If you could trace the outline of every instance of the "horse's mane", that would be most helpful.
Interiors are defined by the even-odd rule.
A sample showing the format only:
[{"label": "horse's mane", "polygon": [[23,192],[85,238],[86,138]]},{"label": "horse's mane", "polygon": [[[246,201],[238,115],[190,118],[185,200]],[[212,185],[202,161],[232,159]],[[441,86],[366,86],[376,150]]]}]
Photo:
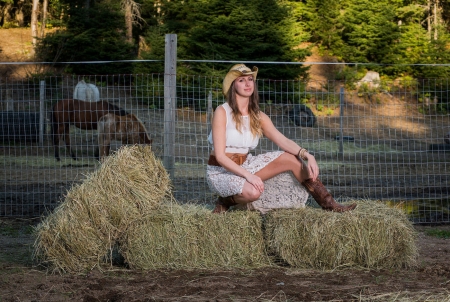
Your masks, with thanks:
[{"label": "horse's mane", "polygon": [[121,108],[116,105],[112,104],[108,102],[106,102],[108,105],[109,112],[113,113],[120,116],[124,116],[129,114],[128,112]]}]

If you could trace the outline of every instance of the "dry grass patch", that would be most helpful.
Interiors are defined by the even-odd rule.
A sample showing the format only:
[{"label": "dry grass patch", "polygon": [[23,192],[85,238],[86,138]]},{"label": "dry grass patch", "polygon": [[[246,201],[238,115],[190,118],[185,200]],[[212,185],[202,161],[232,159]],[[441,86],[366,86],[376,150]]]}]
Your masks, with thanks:
[{"label": "dry grass patch", "polygon": [[181,268],[250,268],[270,265],[270,261],[266,254],[262,228],[262,221],[259,213],[244,211],[233,211],[222,215],[212,214],[210,210],[203,207],[192,205],[174,205],[160,208],[141,221],[137,221],[128,231],[125,240],[121,242],[121,252],[129,266],[136,269]]},{"label": "dry grass patch", "polygon": [[387,302],[450,302],[450,293],[442,293],[432,294],[428,292],[393,292],[395,293],[390,293],[376,294],[368,296],[363,295],[355,296],[355,301],[364,302],[380,302],[378,301]]},{"label": "dry grass patch", "polygon": [[137,146],[123,147],[116,153],[106,159],[98,170],[87,176],[86,180],[81,184],[73,187],[67,194],[64,201],[55,211],[44,219],[36,228],[35,257],[41,262],[47,263],[55,269],[60,271],[77,272],[91,269],[109,259],[116,241],[126,232],[130,224],[134,221],[143,219],[158,207],[161,203],[173,201],[170,178],[160,160],[156,158],[149,147]]},{"label": "dry grass patch", "polygon": [[352,201],[358,203],[358,207],[352,212],[342,213],[329,212],[309,207],[297,210],[281,210],[269,212],[266,218],[266,237],[269,251],[293,267],[319,269],[332,269],[348,267],[359,267],[374,269],[408,268],[416,265],[418,253],[416,245],[416,233],[412,224],[401,210],[389,207],[379,202],[369,201]]}]

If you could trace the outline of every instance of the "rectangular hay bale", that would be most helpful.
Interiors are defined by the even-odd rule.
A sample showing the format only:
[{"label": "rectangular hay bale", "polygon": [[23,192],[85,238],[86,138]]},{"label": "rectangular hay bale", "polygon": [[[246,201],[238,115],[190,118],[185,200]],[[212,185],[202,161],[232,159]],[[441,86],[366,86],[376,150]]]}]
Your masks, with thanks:
[{"label": "rectangular hay bale", "polygon": [[333,269],[345,267],[362,267],[372,269],[412,267],[416,265],[418,252],[415,241],[416,234],[412,224],[401,210],[389,207],[379,202],[371,201],[358,201],[358,206],[354,211],[343,213],[328,212],[320,209],[308,207],[297,210],[283,210],[273,211],[266,215],[265,229],[268,249],[271,254],[293,267],[313,269]]},{"label": "rectangular hay bale", "polygon": [[89,220],[84,219],[89,215],[84,207],[76,207],[80,204],[62,204],[52,213],[43,220],[34,231],[36,238],[34,245],[34,258],[51,269],[56,272],[84,272],[100,266],[106,263],[105,256],[108,255],[114,242],[113,239],[105,234],[106,228],[100,229]]},{"label": "rectangular hay bale", "polygon": [[137,269],[180,268],[250,268],[270,265],[270,260],[266,254],[260,215],[255,212],[234,211],[219,215],[199,206],[189,205],[173,205],[169,207],[163,207],[151,214],[145,219],[133,224],[128,230],[125,238],[119,242],[121,253],[130,267]]}]

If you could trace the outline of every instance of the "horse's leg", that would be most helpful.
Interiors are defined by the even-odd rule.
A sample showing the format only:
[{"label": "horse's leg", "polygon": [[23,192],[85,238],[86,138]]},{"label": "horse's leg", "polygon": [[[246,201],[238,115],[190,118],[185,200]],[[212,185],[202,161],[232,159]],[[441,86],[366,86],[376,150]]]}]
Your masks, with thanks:
[{"label": "horse's leg", "polygon": [[110,132],[107,122],[104,121],[104,118],[101,118],[98,122],[97,126],[98,134],[98,144],[99,160],[102,161],[105,157],[109,155],[110,141],[110,136],[109,132]]},{"label": "horse's leg", "polygon": [[105,145],[104,148],[104,156],[108,156],[110,152],[110,146],[111,142],[112,141],[108,140]]},{"label": "horse's leg", "polygon": [[97,145],[94,150],[94,156],[96,160],[100,160],[100,152],[99,148],[100,149],[98,145]]},{"label": "horse's leg", "polygon": [[69,124],[65,124],[64,127],[64,139],[67,151],[74,160],[77,160],[77,158],[75,154],[72,150],[71,147],[70,136],[69,134],[70,130],[70,126]]},{"label": "horse's leg", "polygon": [[52,127],[57,127],[53,129],[52,130],[54,150],[54,155],[57,161],[60,161],[59,147],[60,137],[59,126],[56,125]]},{"label": "horse's leg", "polygon": [[56,116],[55,108],[54,107],[51,113],[51,130],[52,138],[54,149],[54,155],[57,161],[60,161],[59,147],[60,137],[60,126],[58,122],[58,120]]},{"label": "horse's leg", "polygon": [[106,139],[104,140],[101,141],[103,142],[99,142],[98,151],[99,149],[99,160],[102,161],[105,157],[109,155],[110,147],[110,140]]},{"label": "horse's leg", "polygon": [[97,149],[99,153],[99,160],[101,161],[108,155],[109,151],[109,146],[108,146],[105,138],[101,136],[103,135],[101,133],[99,136],[98,147]]},{"label": "horse's leg", "polygon": [[103,145],[99,142],[98,147],[99,153],[98,160],[101,161],[103,159],[104,155]]}]

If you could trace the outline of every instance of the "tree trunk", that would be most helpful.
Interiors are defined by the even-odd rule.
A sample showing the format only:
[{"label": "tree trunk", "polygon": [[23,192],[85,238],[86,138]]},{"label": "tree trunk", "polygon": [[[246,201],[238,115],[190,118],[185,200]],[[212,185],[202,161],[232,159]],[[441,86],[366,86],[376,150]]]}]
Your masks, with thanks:
[{"label": "tree trunk", "polygon": [[18,9],[17,10],[16,17],[15,17],[19,27],[24,27],[25,25],[25,18],[24,9],[26,9],[26,6],[25,1],[18,1],[17,4]]},{"label": "tree trunk", "polygon": [[2,6],[0,6],[0,26],[3,26],[6,21],[6,14],[8,6],[10,6],[12,5],[8,3]]},{"label": "tree trunk", "polygon": [[141,18],[140,9],[140,4],[136,2],[133,0],[122,0],[121,2],[122,11],[123,11],[125,16],[126,36],[127,41],[131,43],[133,42],[132,29],[133,31],[133,23],[138,24],[140,20],[146,22]]},{"label": "tree trunk", "polygon": [[41,38],[44,37],[45,33],[47,17],[48,1],[49,0],[43,0],[42,15],[41,33]]},{"label": "tree trunk", "polygon": [[34,47],[36,44],[36,39],[38,35],[38,14],[39,4],[39,0],[33,0],[32,3],[31,25],[31,27],[32,43]]},{"label": "tree trunk", "polygon": [[438,8],[439,0],[435,0],[437,1],[434,4],[434,40],[437,40],[438,36]]},{"label": "tree trunk", "polygon": [[431,41],[431,19],[432,15],[431,8],[431,0],[428,0],[427,3],[428,16],[427,19],[427,31],[429,40]]},{"label": "tree trunk", "polygon": [[133,22],[132,9],[132,5],[131,1],[127,0],[125,0],[124,6],[125,12],[125,16],[126,36],[126,40],[130,43],[132,43],[132,30]]}]

